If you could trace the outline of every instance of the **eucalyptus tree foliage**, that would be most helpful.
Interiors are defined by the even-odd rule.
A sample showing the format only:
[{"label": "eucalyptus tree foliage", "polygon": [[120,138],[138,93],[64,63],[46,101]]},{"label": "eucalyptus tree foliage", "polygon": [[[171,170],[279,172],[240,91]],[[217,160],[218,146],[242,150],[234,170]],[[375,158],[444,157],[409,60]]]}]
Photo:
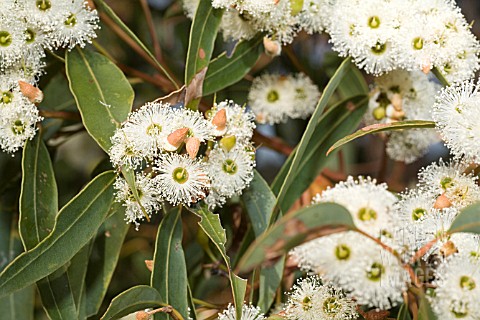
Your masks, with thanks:
[{"label": "eucalyptus tree foliage", "polygon": [[[382,0],[178,0],[166,1],[2,0],[0,18],[0,307],[2,319],[245,319],[480,319],[480,187],[478,183],[480,90],[473,78],[480,67],[480,44],[458,6],[451,0]],[[424,159],[431,146],[442,140],[451,151],[451,159],[427,163],[413,179],[419,181],[415,187],[406,190],[405,165]],[[373,151],[358,138],[365,137],[384,150],[382,159],[375,159],[367,166],[358,162],[363,150]]]}]

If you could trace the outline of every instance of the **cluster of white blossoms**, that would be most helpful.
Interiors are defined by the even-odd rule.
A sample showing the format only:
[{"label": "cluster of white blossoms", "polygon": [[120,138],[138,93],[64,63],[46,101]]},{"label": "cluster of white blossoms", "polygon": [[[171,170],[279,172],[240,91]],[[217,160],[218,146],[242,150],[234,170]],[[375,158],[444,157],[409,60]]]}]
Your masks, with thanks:
[{"label": "cluster of white blossoms", "polygon": [[468,171],[468,165],[463,162],[454,162],[447,164],[441,160],[438,164],[434,163],[418,172],[419,183],[417,187],[402,194],[395,207],[394,223],[395,227],[391,241],[391,245],[407,258],[413,256],[423,246],[435,240],[436,241],[424,255],[424,259],[432,258],[444,259],[455,253],[463,253],[478,245],[478,237],[465,233],[458,233],[451,235],[447,233],[453,221],[461,209],[480,200],[480,188],[477,183],[477,177]]},{"label": "cluster of white blossoms", "polygon": [[330,35],[334,50],[338,52],[343,56],[351,56],[359,67],[370,73],[377,75],[397,69],[416,70],[422,70],[426,72],[435,67],[443,73],[449,81],[456,81],[470,78],[479,68],[479,56],[480,44],[471,31],[471,27],[467,22],[453,0],[348,0],[335,2],[328,10],[330,14],[326,29]]},{"label": "cluster of white blossoms", "polygon": [[[450,82],[460,81],[470,78],[480,68],[480,61],[478,55],[480,51],[480,44],[471,31],[471,27],[465,19],[458,6],[451,0],[311,0],[307,1],[289,0],[266,0],[262,1],[244,0],[212,0],[212,7],[226,9],[220,27],[225,37],[236,40],[249,39],[259,32],[266,32],[269,39],[282,44],[291,43],[298,32],[304,30],[310,34],[325,31],[330,34],[333,49],[343,56],[351,56],[357,65],[369,73],[377,75],[397,69],[428,71],[435,67],[443,73]],[[193,18],[199,0],[184,0],[184,6],[188,16]]]},{"label": "cluster of white blossoms", "polygon": [[112,146],[110,150],[111,161],[116,167],[125,169],[135,173],[135,188],[123,178],[119,176],[115,184],[117,191],[117,199],[126,205],[126,221],[135,223],[138,228],[139,222],[161,208],[163,201],[175,206],[181,204],[189,206],[202,200],[212,209],[225,203],[227,199],[240,194],[249,184],[253,177],[253,170],[255,166],[255,150],[251,142],[254,128],[254,114],[231,101],[225,101],[217,104],[204,115],[199,112],[155,102],[148,103],[130,114],[128,118],[116,132],[112,138]]},{"label": "cluster of white blossoms", "polygon": [[[281,45],[291,43],[296,35],[303,30],[310,34],[321,32],[325,29],[326,13],[324,9],[329,0],[311,0],[307,1],[289,0],[265,0],[259,1],[245,0],[212,0],[212,6],[216,8],[221,8],[225,9],[220,26],[225,39],[240,40],[247,40],[253,38],[258,32],[266,32],[269,39]],[[183,0],[184,7],[188,17],[193,18],[199,2],[198,0]]]},{"label": "cluster of white blossoms", "polygon": [[480,117],[478,113],[480,109],[480,94],[479,85],[474,83],[471,79],[466,81],[444,88],[436,98],[436,102],[433,107],[432,115],[438,129],[447,145],[456,157],[464,157],[470,161],[480,163],[480,141],[478,138],[480,133],[480,129],[478,125]]},{"label": "cluster of white blossoms", "polygon": [[[467,233],[448,233],[452,223],[462,209],[471,204],[480,201],[480,188],[477,183],[477,177],[468,171],[468,165],[463,162],[453,162],[448,165],[441,161],[421,170],[419,174],[419,183],[416,189],[406,191],[398,199],[388,191],[386,184],[377,184],[375,180],[359,177],[357,181],[351,177],[318,195],[314,199],[314,203],[333,202],[344,206],[351,214],[357,228],[371,237],[366,237],[357,231],[346,231],[315,239],[293,249],[290,254],[302,269],[321,276],[344,290],[347,296],[352,298],[360,305],[386,310],[403,302],[403,294],[411,280],[404,266],[410,264],[413,269],[418,265],[412,262],[413,257],[421,259],[433,276],[427,272],[421,279],[436,288],[431,295],[432,304],[436,313],[443,319],[454,319],[461,315],[468,319],[476,319],[480,314],[480,308],[472,301],[479,301],[480,288],[475,289],[480,282],[480,236]],[[388,251],[376,241],[378,240],[392,249]]]},{"label": "cluster of white blossoms", "polygon": [[40,90],[35,87],[39,76],[43,73],[45,50],[51,50],[61,48],[71,49],[77,45],[82,47],[96,36],[95,31],[98,27],[98,18],[95,10],[90,9],[84,0],[1,0],[0,25],[0,148],[8,152],[14,152],[23,146],[26,140],[33,138],[36,132],[36,123],[42,120],[35,105],[41,101],[43,97]]},{"label": "cluster of white blossoms", "polygon": [[[0,149],[10,153],[15,152],[24,145],[25,141],[33,138],[36,132],[36,123],[42,120],[34,103],[36,100],[36,88],[24,81],[22,76],[15,79],[3,78],[0,81]],[[21,76],[20,72],[18,75]]]},{"label": "cluster of white blossoms", "polygon": [[[264,320],[266,319],[265,315],[261,312],[260,308],[252,305],[248,305],[244,304],[242,308],[242,312],[241,319],[244,320]],[[222,314],[218,314],[218,320],[235,320],[237,319],[236,314],[236,310],[234,306],[230,304],[226,310],[224,310]]]},{"label": "cluster of white blossoms", "polygon": [[[440,90],[440,86],[436,83],[427,75],[419,71],[413,71],[397,70],[375,78],[375,83],[370,92],[369,108],[364,118],[367,125],[378,124],[385,124],[408,120],[432,120],[431,111],[435,101],[435,94]],[[386,140],[386,151],[391,159],[407,163],[411,163],[427,153],[428,149],[431,144],[439,141],[440,139],[434,129],[412,130],[407,130],[390,132],[384,136]]]},{"label": "cluster of white blossoms", "polygon": [[[456,255],[444,263],[436,270],[435,274],[436,278],[434,284],[436,288],[434,296],[430,298],[435,313],[445,320],[464,319],[478,319],[480,316],[480,306],[478,302],[480,301],[480,267],[479,256],[463,257],[465,256]],[[479,250],[479,244],[477,244],[477,255]]]},{"label": "cluster of white blossoms", "polygon": [[[356,303],[352,300],[346,297],[344,293],[330,284],[324,284],[318,276],[310,276],[303,279],[299,279],[288,294],[288,300],[283,306],[280,313],[283,318],[290,320],[346,320],[357,319],[358,315],[356,311]],[[267,319],[258,307],[251,305],[244,304],[242,308],[242,320],[263,320]],[[234,306],[230,304],[227,309],[218,315],[218,320],[236,320],[236,310]]]},{"label": "cluster of white blossoms", "polygon": [[252,110],[256,116],[256,120],[260,123],[267,123],[272,124],[284,122],[289,118],[295,119],[300,118],[304,119],[311,115],[315,109],[321,94],[317,86],[302,72],[297,74],[284,75],[272,74],[265,74],[254,79],[248,97],[248,103]]},{"label": "cluster of white blossoms", "polygon": [[[358,304],[370,307],[375,307],[385,310],[402,302],[402,291],[407,288],[408,275],[398,260],[391,254],[374,241],[354,231],[346,231],[313,240],[302,245],[292,250],[291,254],[302,269],[318,274],[335,285],[343,289],[349,297],[354,297]],[[376,184],[375,180],[360,177],[357,181],[350,176],[347,181],[340,183],[336,186],[325,191],[315,197],[314,203],[329,202],[334,202],[345,206],[352,216],[357,227],[375,238],[379,238],[392,233],[392,215],[396,197],[388,191],[386,184]]]},{"label": "cluster of white blossoms", "polygon": [[289,320],[295,320],[299,319],[306,320],[315,320],[319,319],[328,320],[342,320],[357,319],[358,315],[356,311],[356,303],[347,297],[339,290],[328,284],[322,284],[321,279],[315,275],[310,277],[298,280],[289,294],[289,298],[284,308],[285,314],[285,318]]}]

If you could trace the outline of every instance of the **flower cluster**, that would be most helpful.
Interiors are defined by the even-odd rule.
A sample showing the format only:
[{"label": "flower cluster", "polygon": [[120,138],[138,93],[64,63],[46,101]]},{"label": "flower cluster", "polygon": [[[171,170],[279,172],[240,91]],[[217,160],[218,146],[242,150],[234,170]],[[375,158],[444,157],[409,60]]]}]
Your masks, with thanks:
[{"label": "flower cluster", "polygon": [[254,148],[251,142],[254,127],[253,114],[231,101],[225,101],[215,105],[205,116],[199,112],[155,102],[146,104],[136,111],[131,113],[128,118],[116,132],[112,138],[112,146],[110,150],[111,161],[116,167],[125,169],[135,173],[135,188],[120,176],[116,181],[117,197],[126,207],[126,220],[139,226],[139,221],[151,216],[166,201],[173,205],[183,204],[188,206],[202,200],[212,209],[225,203],[227,199],[235,195],[239,195],[252,179],[255,162]]},{"label": "flower cluster", "polygon": [[[296,35],[303,30],[310,34],[321,32],[325,27],[326,16],[327,12],[324,9],[328,0],[293,1],[289,0],[266,0],[262,1],[242,0],[212,0],[212,6],[216,8],[224,8],[225,10],[220,27],[225,39],[240,40],[247,40],[253,38],[258,32],[266,32],[269,39],[279,44],[286,44],[291,43]],[[184,0],[184,6],[187,16],[193,19],[199,0]]]},{"label": "flower cluster", "polygon": [[[480,236],[467,233],[448,233],[452,223],[462,209],[471,204],[480,200],[480,188],[474,175],[468,172],[468,166],[463,162],[455,162],[448,164],[441,161],[421,170],[419,174],[419,183],[416,189],[406,191],[398,199],[386,190],[386,184],[377,184],[375,180],[360,177],[357,181],[350,177],[333,188],[328,189],[314,198],[314,203],[333,202],[343,205],[351,214],[357,228],[369,238],[355,231],[347,231],[319,238],[297,247],[291,251],[292,258],[305,270],[321,276],[341,288],[360,305],[387,310],[403,301],[402,293],[411,280],[403,265],[409,263],[413,269],[420,265],[413,263],[417,259],[421,259],[424,265],[421,271],[430,270],[420,280],[430,284],[434,289],[431,296],[433,308],[444,319],[454,319],[461,315],[468,316],[472,319],[479,314],[478,306],[472,301],[478,301],[480,292],[476,287],[480,280]],[[380,245],[378,241],[388,246],[389,250]]]},{"label": "flower cluster", "polygon": [[[288,300],[281,309],[280,313],[283,318],[290,320],[314,320],[318,319],[327,320],[344,320],[357,319],[358,315],[356,311],[356,303],[350,299],[346,297],[344,293],[330,284],[324,284],[320,278],[316,276],[311,276],[303,279],[299,279],[288,294]],[[265,315],[261,312],[260,308],[250,305],[244,304],[242,308],[242,320],[262,320],[266,319]],[[227,309],[218,315],[218,320],[236,320],[236,310],[234,306],[230,304]]]},{"label": "flower cluster", "polygon": [[90,9],[83,0],[6,0],[2,2],[2,11],[0,15],[0,148],[8,152],[14,152],[21,148],[26,140],[33,138],[36,131],[36,124],[41,118],[35,104],[39,103],[43,97],[41,91],[35,87],[39,76],[43,73],[45,50],[51,50],[61,48],[71,49],[77,45],[82,47],[96,36],[95,31],[98,27],[98,18],[95,10]]},{"label": "flower cluster", "polygon": [[[433,284],[436,286],[435,295],[430,298],[434,311],[445,320],[455,319],[477,319],[480,314],[480,306],[477,301],[480,301],[480,264],[477,257],[476,261],[470,257],[463,257],[458,255],[451,258],[439,267],[436,273],[436,278]],[[477,253],[480,244],[477,242]]]},{"label": "flower cluster", "polygon": [[469,25],[457,6],[451,0],[394,0],[390,1],[382,0],[349,0],[330,6],[330,18],[326,28],[330,35],[334,50],[338,52],[343,56],[352,56],[357,65],[369,73],[377,75],[397,69],[416,70],[422,70],[426,72],[435,67],[444,73],[449,81],[463,80],[471,77],[479,67],[479,54],[480,44],[472,33]]},{"label": "flower cluster", "polygon": [[[333,49],[343,56],[351,56],[359,67],[370,73],[377,75],[397,69],[428,71],[435,67],[443,73],[450,82],[469,79],[480,67],[479,53],[480,44],[472,33],[471,28],[454,2],[449,0],[350,0],[346,1],[330,0],[314,0],[306,1],[284,0],[253,1],[247,0],[212,0],[212,7],[226,9],[220,27],[225,37],[236,40],[252,38],[257,32],[266,32],[269,38],[279,44],[287,44],[292,42],[297,33],[303,30],[310,34],[325,31],[330,34]],[[184,0],[184,6],[188,16],[193,17],[199,0]]]},{"label": "flower cluster", "polygon": [[[244,320],[262,320],[266,319],[265,315],[261,312],[260,308],[250,305],[246,305],[244,304],[242,308],[242,314],[241,319]],[[222,312],[224,313],[218,314],[218,320],[235,320],[237,319],[236,314],[236,310],[234,306],[230,304],[227,309]]]},{"label": "flower cluster", "polygon": [[289,298],[285,308],[286,319],[291,320],[295,320],[299,319],[306,320],[314,320],[318,319],[331,320],[342,320],[357,319],[358,315],[356,311],[356,303],[346,297],[341,291],[330,285],[326,284],[322,284],[320,278],[316,276],[310,276],[310,277],[298,280],[289,294]]},{"label": "flower cluster", "polygon": [[0,81],[0,149],[11,153],[15,152],[24,145],[25,141],[33,138],[36,132],[36,123],[42,119],[34,103],[40,94],[39,90],[24,80],[19,80],[24,78],[20,77],[15,79],[3,78]]},{"label": "flower cluster", "polygon": [[[365,121],[367,125],[382,123],[390,123],[407,120],[431,120],[431,109],[435,101],[435,94],[440,89],[439,85],[429,79],[429,76],[419,71],[414,71],[410,72],[403,70],[396,70],[382,76],[375,78],[375,84],[370,92],[369,109],[365,116]],[[392,132],[387,135],[386,151],[390,158],[407,163],[413,162],[425,154],[432,143],[439,141],[439,137],[433,129],[428,130],[409,130]]]},{"label": "flower cluster", "polygon": [[284,122],[289,118],[302,118],[304,119],[313,113],[320,97],[320,93],[316,85],[303,73],[289,75],[265,74],[254,79],[248,97],[248,102],[259,123],[269,123],[271,124]]},{"label": "flower cluster", "polygon": [[442,89],[441,93],[436,98],[436,102],[433,107],[432,115],[437,127],[446,143],[456,157],[464,157],[471,161],[480,162],[480,142],[478,138],[480,133],[478,126],[480,96],[479,87],[473,81],[469,80]]}]

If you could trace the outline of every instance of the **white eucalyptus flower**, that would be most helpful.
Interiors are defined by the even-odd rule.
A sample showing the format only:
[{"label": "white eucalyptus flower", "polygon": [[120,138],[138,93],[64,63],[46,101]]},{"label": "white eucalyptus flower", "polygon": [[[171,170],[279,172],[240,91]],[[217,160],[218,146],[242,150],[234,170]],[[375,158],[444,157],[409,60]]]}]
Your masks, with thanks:
[{"label": "white eucalyptus flower", "polygon": [[140,174],[135,174],[135,188],[138,195],[138,202],[130,187],[123,177],[118,176],[115,182],[114,186],[117,191],[116,194],[116,200],[122,203],[126,208],[125,214],[126,214],[125,220],[129,223],[134,223],[138,231],[139,222],[144,220],[146,216],[150,217],[161,208],[161,198],[158,190],[155,185],[154,181],[148,175]]},{"label": "white eucalyptus flower", "polygon": [[442,89],[440,94],[436,97],[436,102],[433,107],[432,114],[436,125],[447,145],[457,157],[463,156],[472,161],[480,161],[480,142],[478,138],[480,133],[480,129],[477,124],[480,119],[479,112],[480,95],[478,86],[471,81],[467,81]]},{"label": "white eucalyptus flower", "polygon": [[314,111],[320,97],[320,93],[318,89],[308,77],[301,73],[296,75],[290,75],[286,76],[271,74],[265,74],[254,79],[248,98],[249,104],[256,116],[258,122],[271,124],[284,122],[289,118],[305,118],[311,115]]},{"label": "white eucalyptus flower", "polygon": [[178,112],[173,109],[168,104],[154,103],[147,103],[138,110],[130,114],[127,121],[123,124],[121,129],[124,133],[126,141],[134,149],[128,151],[145,158],[152,158],[162,152],[165,145],[167,136],[173,129],[173,124],[177,117]]},{"label": "white eucalyptus flower", "polygon": [[446,203],[442,207],[452,206],[459,209],[480,200],[480,188],[476,182],[478,178],[471,173],[465,173],[469,165],[463,162],[452,162],[446,165],[441,158],[438,164],[434,163],[420,171],[418,175],[419,179],[419,186],[424,192],[432,194],[432,197],[437,198],[441,196],[444,198]]},{"label": "white eucalyptus flower", "polygon": [[4,102],[11,98],[6,98],[5,93],[4,92],[2,98],[3,103],[0,103],[0,148],[7,152],[12,153],[23,147],[26,141],[33,139],[37,130],[36,123],[42,120],[38,113],[38,109],[33,104],[29,102],[27,98],[17,93],[8,104]]},{"label": "white eucalyptus flower", "polygon": [[314,198],[314,203],[329,202],[337,203],[344,206],[350,212],[357,227],[375,237],[379,237],[382,233],[391,227],[391,218],[393,206],[397,198],[388,191],[386,184],[377,184],[375,179],[360,177],[355,181],[353,177],[349,176],[347,180],[339,183],[332,188],[329,188]]},{"label": "white eucalyptus flower", "polygon": [[172,153],[162,155],[155,163],[154,171],[156,175],[154,179],[157,188],[159,188],[162,196],[164,198],[173,205],[182,204],[189,205],[197,202],[205,198],[210,187],[210,183],[208,175],[204,168],[204,164],[200,161],[196,159],[192,159],[187,156]]},{"label": "white eucalyptus flower", "polygon": [[436,286],[435,294],[430,299],[434,312],[442,319],[450,320],[451,319],[477,319],[480,315],[480,308],[478,302],[480,299],[480,264],[463,256],[459,255],[453,257],[440,265],[436,272],[436,278],[434,282]]},{"label": "white eucalyptus flower", "polygon": [[359,316],[356,311],[356,304],[350,299],[346,298],[344,294],[339,290],[330,285],[323,285],[319,277],[311,276],[307,278],[298,280],[290,292],[288,301],[284,308],[287,319],[292,320],[302,319],[303,320],[342,320],[355,319]]},{"label": "white eucalyptus flower", "polygon": [[56,46],[59,47],[64,47],[70,50],[77,46],[77,45],[83,48],[87,43],[91,43],[91,39],[96,38],[95,30],[99,28],[99,19],[96,10],[89,9],[84,0],[70,0],[65,2],[65,11],[66,13],[60,23],[56,24],[52,31]]},{"label": "white eucalyptus flower", "polygon": [[[215,191],[207,202],[212,204],[216,202],[211,198],[216,198],[221,205],[222,199],[229,198],[235,195],[240,195],[243,190],[248,187],[253,177],[253,170],[255,166],[255,161],[249,147],[242,145],[238,145],[230,150],[226,150],[220,147],[214,148],[209,155],[206,168],[208,171],[211,182],[211,188]],[[210,206],[215,208],[215,205]]]}]

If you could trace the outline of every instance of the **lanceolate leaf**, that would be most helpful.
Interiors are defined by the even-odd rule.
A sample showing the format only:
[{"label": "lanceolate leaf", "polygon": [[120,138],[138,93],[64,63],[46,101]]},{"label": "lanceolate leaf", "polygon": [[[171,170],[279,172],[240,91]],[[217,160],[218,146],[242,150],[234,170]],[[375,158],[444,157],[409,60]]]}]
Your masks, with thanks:
[{"label": "lanceolate leaf", "polygon": [[[283,198],[278,198],[281,209],[288,208],[295,202],[314,180],[325,166],[327,162],[326,152],[331,145],[340,138],[352,131],[358,126],[367,108],[367,100],[366,96],[356,96],[343,101],[332,107],[318,120],[318,124],[311,135],[311,138],[307,144],[301,159],[294,160],[297,152],[293,153],[287,160],[280,171],[272,185],[272,191],[277,194],[281,188],[282,182],[287,179],[287,175],[292,175],[295,171],[295,175],[289,184],[284,184]],[[298,162],[297,168],[294,172],[291,168],[294,161]]]},{"label": "lanceolate leaf", "polygon": [[[248,213],[256,237],[261,236],[271,224],[271,215],[277,199],[270,189],[267,183],[256,170],[255,175],[249,186],[243,193],[242,198]],[[281,259],[272,267],[268,267],[260,269],[259,299],[257,305],[261,308],[263,312],[267,312],[272,304],[283,275],[284,264],[285,260]]]},{"label": "lanceolate leaf", "polygon": [[157,290],[149,286],[144,285],[140,285],[127,290],[115,297],[111,302],[107,310],[101,319],[104,320],[111,320],[118,319],[131,313],[153,307],[158,307],[164,305],[160,295]]},{"label": "lanceolate leaf", "polygon": [[336,149],[358,138],[366,135],[371,134],[388,131],[404,130],[408,129],[423,128],[434,128],[436,123],[432,121],[416,120],[409,120],[407,121],[402,121],[386,124],[376,124],[365,127],[352,134],[345,137],[336,142],[332,147],[328,150],[327,155]]},{"label": "lanceolate leaf", "polygon": [[[360,95],[364,95],[368,94],[369,90],[368,85],[363,75],[357,67],[352,64],[338,87],[338,92],[343,100],[351,97]],[[328,52],[330,53],[326,53],[323,68],[324,66],[325,71],[329,77],[332,77],[341,63],[343,59],[333,52]]]},{"label": "lanceolate leaf", "polygon": [[424,294],[422,293],[419,299],[418,320],[436,320],[438,319],[436,315],[435,315],[429,302]]},{"label": "lanceolate leaf", "polygon": [[221,254],[225,262],[229,272],[229,276],[237,315],[237,319],[241,319],[242,307],[246,291],[247,281],[235,275],[231,269],[230,259],[227,254],[225,246],[226,242],[226,234],[221,224],[219,216],[210,212],[207,208],[203,207],[194,211],[202,220],[198,223],[204,232],[205,232]]},{"label": "lanceolate leaf", "polygon": [[480,203],[476,203],[462,210],[460,213],[455,219],[452,224],[449,231],[450,233],[463,232],[467,232],[471,233],[480,234]]},{"label": "lanceolate leaf", "polygon": [[[16,218],[17,214],[13,209],[13,203],[9,200],[5,199],[5,193],[0,195],[0,272],[18,255],[23,251],[22,245],[16,227]],[[34,320],[34,301],[35,289],[33,285],[23,289],[4,297],[0,298],[0,318],[5,319],[17,319]],[[14,195],[18,195],[15,189]]]},{"label": "lanceolate leaf", "polygon": [[[151,286],[158,290],[165,303],[170,305],[177,309],[186,320],[188,317],[188,282],[186,265],[184,253],[182,246],[182,240],[183,232],[182,228],[181,209],[174,209],[164,217],[158,230],[154,258],[154,266],[151,279]],[[168,316],[164,314],[156,314],[155,319],[168,319]]]},{"label": "lanceolate leaf", "polygon": [[241,196],[246,208],[256,237],[258,237],[266,230],[269,225],[273,207],[275,205],[276,199],[269,186],[260,174],[255,169],[254,173],[254,177],[247,189],[246,188]]},{"label": "lanceolate leaf", "polygon": [[82,120],[88,132],[106,152],[111,146],[110,138],[114,133],[117,127],[121,122],[125,121],[131,109],[134,97],[134,92],[128,81],[122,72],[106,57],[98,53],[77,48],[66,54],[66,70],[70,85],[70,89],[74,96],[79,110],[82,116]]},{"label": "lanceolate leaf", "polygon": [[321,203],[304,208],[283,217],[254,242],[239,262],[238,269],[242,272],[246,272],[262,264],[270,264],[286,253],[291,249],[306,241],[327,233],[340,230],[346,230],[355,228],[352,218],[348,210],[338,204],[330,203]]},{"label": "lanceolate leaf", "polygon": [[355,65],[351,65],[347,73],[344,77],[339,86],[338,90],[343,99],[345,99],[359,95],[365,94],[365,95],[369,93],[368,85],[363,75]]},{"label": "lanceolate leaf", "polygon": [[[29,286],[7,296],[0,298],[1,319],[11,319],[34,320],[34,312],[35,290],[34,286]],[[7,262],[13,260],[16,256],[22,252],[22,245],[17,233],[16,237],[13,232],[9,241],[5,243],[10,251]]]},{"label": "lanceolate leaf", "polygon": [[23,151],[22,166],[22,187],[20,199],[20,211],[19,232],[23,243],[28,251],[33,248],[40,242],[52,231],[55,223],[55,218],[58,212],[58,200],[57,187],[50,156],[46,147],[39,134],[33,140],[27,142]]},{"label": "lanceolate leaf", "polygon": [[16,258],[0,275],[0,297],[4,296],[23,288],[45,277],[61,267],[66,263],[95,235],[96,231],[106,218],[113,200],[113,183],[116,175],[110,171],[100,175],[93,180],[58,213],[54,230],[47,237],[34,248]]},{"label": "lanceolate leaf", "polygon": [[[67,273],[69,277],[73,295],[75,302],[77,306],[77,314],[80,319],[85,318],[86,309],[86,302],[83,300],[86,299],[85,290],[85,278],[87,273],[88,261],[93,243],[91,239],[87,244],[80,249],[70,261],[68,268]],[[82,315],[85,315],[83,318]]]},{"label": "lanceolate leaf", "polygon": [[[43,240],[53,230],[58,209],[58,202],[57,187],[49,153],[43,142],[41,135],[37,135],[33,140],[27,142],[23,151],[22,166],[22,187],[20,199],[20,208],[19,231],[25,250],[30,250]],[[47,277],[38,281],[37,285],[44,309],[51,319],[71,319],[77,317],[76,307],[68,276],[64,267],[63,267]]]},{"label": "lanceolate leaf", "polygon": [[221,19],[223,14],[223,10],[213,8],[210,0],[200,0],[195,16],[193,20],[190,33],[189,46],[187,56],[185,75],[185,82],[188,86],[197,73],[208,66],[214,49],[214,45]]},{"label": "lanceolate leaf", "polygon": [[37,282],[37,286],[43,306],[50,319],[54,320],[59,319],[68,319],[77,318],[77,311],[68,276],[66,272],[68,270],[64,267],[62,267],[51,274]]},{"label": "lanceolate leaf", "polygon": [[397,317],[397,320],[412,320],[412,319],[409,312],[408,307],[406,304],[402,304],[400,307]]},{"label": "lanceolate leaf", "polygon": [[87,316],[96,315],[105,296],[117,264],[123,243],[130,225],[125,223],[125,209],[120,203],[116,202],[112,207],[113,214],[108,218],[99,230],[93,246],[88,265],[88,269],[86,278],[87,306]]},{"label": "lanceolate leaf", "polygon": [[284,272],[285,264],[285,258],[283,257],[272,266],[262,267],[260,271],[259,288],[259,297],[257,305],[261,308],[263,312],[267,312],[273,304],[277,291],[281,284]]},{"label": "lanceolate leaf", "polygon": [[237,44],[232,55],[228,57],[226,52],[214,59],[210,62],[206,76],[204,80],[203,91],[203,95],[209,95],[227,87],[239,81],[249,72],[264,50],[263,45],[263,36],[261,35],[247,41],[242,41]]},{"label": "lanceolate leaf", "polygon": [[[327,85],[311,118],[304,134],[294,154],[291,162],[288,166],[288,172],[281,180],[277,177],[276,181],[281,181],[281,186],[278,191],[277,202],[278,206],[283,212],[287,212],[290,207],[298,197],[305,189],[301,190],[294,183],[297,179],[300,165],[304,159],[305,153],[310,150],[311,142],[313,136],[317,128],[322,128],[321,118],[324,110],[328,102],[340,83],[343,77],[350,67],[351,63],[348,57],[340,66]],[[299,191],[292,194],[292,189]],[[289,198],[285,196],[289,194]]]}]

